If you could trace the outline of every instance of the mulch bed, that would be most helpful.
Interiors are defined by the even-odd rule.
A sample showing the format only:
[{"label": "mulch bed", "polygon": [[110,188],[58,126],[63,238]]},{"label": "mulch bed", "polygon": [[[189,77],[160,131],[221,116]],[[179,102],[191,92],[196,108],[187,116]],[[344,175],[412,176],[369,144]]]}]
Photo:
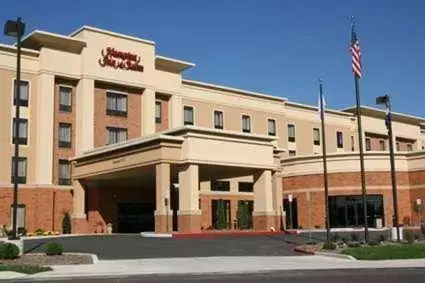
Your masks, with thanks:
[{"label": "mulch bed", "polygon": [[66,254],[53,256],[49,256],[39,253],[41,254],[23,254],[20,258],[9,260],[0,259],[0,264],[15,265],[38,265],[42,266],[57,265],[67,265],[90,264],[94,264],[90,255],[76,254]]}]

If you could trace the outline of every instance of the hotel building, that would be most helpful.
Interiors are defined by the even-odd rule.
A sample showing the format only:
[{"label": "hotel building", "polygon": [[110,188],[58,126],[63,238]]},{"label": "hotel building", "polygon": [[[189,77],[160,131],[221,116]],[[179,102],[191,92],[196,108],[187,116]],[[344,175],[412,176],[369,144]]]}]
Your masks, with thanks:
[{"label": "hotel building", "polygon": [[[155,42],[91,27],[85,26],[68,35],[62,35],[36,30],[23,38],[22,47],[21,119],[15,120],[15,100],[16,46],[0,44],[0,161],[0,224],[11,225],[12,178],[19,178],[19,194],[18,225],[31,232],[37,229],[61,231],[65,213],[70,215],[74,234],[103,232],[106,224],[111,223],[114,232],[130,233],[144,231],[169,232],[197,232],[210,229],[247,229],[262,230],[279,229],[284,225],[307,228],[324,226],[324,200],[320,118],[316,107],[293,102],[281,97],[184,79],[182,73],[195,65],[189,62],[157,55]],[[330,221],[333,228],[363,226],[357,130],[355,107],[338,110],[326,109],[326,149],[328,153]],[[415,203],[419,199],[425,199],[425,118],[394,112],[393,120],[400,220],[407,225],[417,225],[422,213]],[[371,227],[392,226],[392,198],[387,134],[382,110],[362,106],[367,190],[368,223]],[[19,172],[12,171],[14,141],[20,143]],[[18,122],[20,126],[19,137],[14,137],[13,126]]]}]

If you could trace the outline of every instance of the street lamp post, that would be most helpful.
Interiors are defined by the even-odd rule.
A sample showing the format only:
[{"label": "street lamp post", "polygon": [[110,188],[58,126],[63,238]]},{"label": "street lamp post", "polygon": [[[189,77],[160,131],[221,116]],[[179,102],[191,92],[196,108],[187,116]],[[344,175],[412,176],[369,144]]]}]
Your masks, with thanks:
[{"label": "street lamp post", "polygon": [[390,157],[391,175],[392,183],[393,205],[393,227],[396,227],[397,237],[397,241],[400,242],[399,218],[398,211],[397,189],[396,184],[395,163],[394,156],[393,137],[392,128],[391,105],[390,97],[387,95],[383,95],[385,96],[380,96],[376,98],[376,104],[384,104],[386,108],[386,112],[385,123],[388,131],[389,143]]},{"label": "street lamp post", "polygon": [[14,92],[15,90],[14,98],[16,107],[15,122],[15,128],[14,137],[15,149],[13,167],[14,174],[13,175],[13,183],[14,187],[13,194],[13,210],[12,235],[8,238],[14,240],[19,239],[17,231],[17,218],[18,196],[18,170],[19,160],[18,162],[19,154],[19,138],[20,116],[20,89],[21,83],[20,79],[21,59],[21,38],[25,31],[25,23],[22,22],[19,16],[16,21],[12,20],[8,20],[4,26],[4,34],[8,36],[17,37],[17,60],[16,77],[16,81],[14,85]]}]

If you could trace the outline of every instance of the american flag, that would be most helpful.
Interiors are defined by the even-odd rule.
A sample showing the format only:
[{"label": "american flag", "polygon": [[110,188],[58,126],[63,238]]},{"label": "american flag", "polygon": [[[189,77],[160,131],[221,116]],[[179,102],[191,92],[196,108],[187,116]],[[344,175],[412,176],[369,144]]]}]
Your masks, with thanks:
[{"label": "american flag", "polygon": [[359,78],[361,78],[362,74],[361,58],[361,54],[360,47],[355,28],[355,24],[353,22],[352,27],[352,32],[351,36],[352,36],[350,49],[352,56],[352,67],[354,75],[358,77]]}]

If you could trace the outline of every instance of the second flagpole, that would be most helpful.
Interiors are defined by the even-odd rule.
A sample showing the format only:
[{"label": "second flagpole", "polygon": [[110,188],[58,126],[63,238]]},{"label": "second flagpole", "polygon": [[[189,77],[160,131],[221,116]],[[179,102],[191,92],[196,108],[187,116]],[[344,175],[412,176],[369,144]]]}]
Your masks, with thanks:
[{"label": "second flagpole", "polygon": [[319,80],[319,100],[320,114],[322,133],[322,144],[323,166],[324,185],[325,203],[325,217],[326,237],[326,241],[328,245],[329,248],[330,246],[330,223],[329,214],[328,187],[327,164],[326,143],[325,132],[324,109],[323,87],[322,80]]}]

